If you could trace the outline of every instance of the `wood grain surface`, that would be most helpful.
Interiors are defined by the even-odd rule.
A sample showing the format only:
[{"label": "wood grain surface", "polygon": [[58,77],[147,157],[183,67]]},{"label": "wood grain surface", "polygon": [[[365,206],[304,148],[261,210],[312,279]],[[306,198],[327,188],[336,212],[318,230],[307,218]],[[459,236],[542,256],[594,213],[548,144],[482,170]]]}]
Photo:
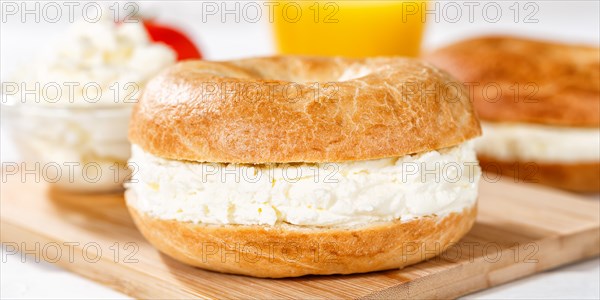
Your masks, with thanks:
[{"label": "wood grain surface", "polygon": [[482,182],[480,189],[479,215],[472,231],[456,245],[437,258],[400,270],[344,276],[311,276],[289,279],[262,279],[216,273],[186,266],[175,261],[157,251],[143,239],[134,226],[128,214],[121,194],[89,195],[63,194],[42,183],[20,183],[18,175],[1,184],[1,240],[5,247],[7,255],[23,255],[22,259],[37,259],[49,261],[136,298],[346,298],[443,298],[456,297],[510,281],[561,265],[599,255],[600,249],[600,202],[535,185],[521,185],[506,181],[492,183]]}]

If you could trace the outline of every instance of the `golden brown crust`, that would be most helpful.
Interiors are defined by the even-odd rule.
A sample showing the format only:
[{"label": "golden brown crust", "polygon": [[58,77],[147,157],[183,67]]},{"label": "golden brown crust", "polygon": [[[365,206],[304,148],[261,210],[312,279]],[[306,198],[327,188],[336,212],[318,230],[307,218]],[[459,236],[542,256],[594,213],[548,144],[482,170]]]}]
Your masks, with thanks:
[{"label": "golden brown crust", "polygon": [[[461,213],[453,213],[443,217],[426,217],[408,222],[389,222],[358,228],[341,229],[282,225],[276,227],[232,225],[221,226],[213,225],[201,225],[170,220],[160,220],[139,212],[130,205],[129,210],[138,228],[146,239],[162,252],[181,262],[213,271],[271,278],[294,277],[311,274],[348,274],[400,268],[434,257],[458,241],[466,234],[473,225],[476,215],[476,206],[466,209]],[[133,191],[127,191],[126,197],[134,197]]]},{"label": "golden brown crust", "polygon": [[[520,122],[567,126],[594,127],[600,126],[600,49],[595,47],[563,44],[531,40],[513,37],[497,37],[491,36],[472,39],[453,44],[425,56],[426,60],[447,71],[469,86],[476,110],[482,120],[505,122]],[[496,97],[496,87],[500,87],[501,95]]]},{"label": "golden brown crust", "polygon": [[[268,57],[225,62],[191,61],[179,63],[149,82],[140,101],[134,108],[129,132],[130,140],[151,154],[168,159],[237,163],[334,162],[399,156],[453,146],[480,135],[480,128],[465,90],[445,73],[429,65],[415,60],[399,58],[379,58],[357,59],[294,57]],[[369,75],[336,83],[340,77],[350,74],[346,72]]]},{"label": "golden brown crust", "polygon": [[521,162],[508,162],[499,160],[486,156],[479,155],[478,159],[483,170],[496,173],[513,178],[520,182],[543,184],[575,192],[600,192],[600,162],[578,163],[563,164],[555,163]]}]

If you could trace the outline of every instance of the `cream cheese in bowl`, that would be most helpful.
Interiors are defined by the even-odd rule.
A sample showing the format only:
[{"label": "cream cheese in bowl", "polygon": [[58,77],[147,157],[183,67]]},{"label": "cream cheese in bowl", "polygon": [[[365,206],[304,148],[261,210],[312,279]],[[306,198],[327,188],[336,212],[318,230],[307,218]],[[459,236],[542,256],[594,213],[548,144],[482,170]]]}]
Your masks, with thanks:
[{"label": "cream cheese in bowl", "polygon": [[94,23],[79,21],[74,23],[60,39],[55,46],[15,72],[9,81],[3,82],[2,111],[3,124],[16,143],[22,157],[28,164],[40,164],[27,169],[37,169],[46,180],[68,190],[85,191],[110,191],[122,189],[123,180],[130,174],[126,164],[130,154],[130,146],[127,137],[128,122],[133,104],[137,101],[146,82],[163,69],[175,62],[177,54],[166,45],[152,42],[141,22],[116,24],[110,19],[106,18]]}]

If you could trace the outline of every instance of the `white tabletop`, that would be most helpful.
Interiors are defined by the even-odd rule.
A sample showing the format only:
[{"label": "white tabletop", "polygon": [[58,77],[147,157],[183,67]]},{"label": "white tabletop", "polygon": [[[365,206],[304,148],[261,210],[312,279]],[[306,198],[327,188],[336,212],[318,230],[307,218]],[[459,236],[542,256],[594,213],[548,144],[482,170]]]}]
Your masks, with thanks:
[{"label": "white tabletop", "polygon": [[[488,33],[500,33],[515,34],[596,45],[600,45],[600,1],[530,1],[535,5],[526,7],[524,2],[519,3],[520,14],[515,23],[515,1],[494,1],[499,5],[502,16],[498,22],[490,22],[494,17],[490,8],[487,15],[481,9],[487,2],[482,2],[475,6],[470,20],[467,2],[439,2],[436,13],[440,20],[429,18],[424,44],[425,49],[431,49],[467,36]],[[238,24],[230,17],[230,22],[223,23],[218,16],[207,17],[206,22],[202,22],[202,1],[182,1],[177,3],[151,2],[141,2],[142,12],[152,12],[161,19],[185,28],[200,45],[207,59],[225,59],[249,56],[273,54],[269,20],[262,17],[258,23],[245,23],[243,17]],[[8,255],[3,249],[0,281],[1,298],[85,298],[91,295],[95,298],[126,298],[127,296],[61,269],[53,264],[26,259],[23,263],[19,255]],[[467,298],[489,299],[508,298],[600,298],[600,259],[596,258],[542,273],[467,296]],[[7,16],[0,23],[0,53],[1,79],[6,80],[19,64],[25,62],[45,45],[50,42],[69,24],[66,13],[57,23],[49,23],[42,20],[38,23],[33,20],[22,22],[19,17]],[[18,158],[9,140],[2,133],[0,157],[1,161],[14,161]],[[461,10],[461,18],[455,23],[456,13],[452,10],[457,7]],[[525,16],[536,11],[530,20],[535,23],[525,22]],[[590,201],[598,201],[598,196],[590,196]]]}]

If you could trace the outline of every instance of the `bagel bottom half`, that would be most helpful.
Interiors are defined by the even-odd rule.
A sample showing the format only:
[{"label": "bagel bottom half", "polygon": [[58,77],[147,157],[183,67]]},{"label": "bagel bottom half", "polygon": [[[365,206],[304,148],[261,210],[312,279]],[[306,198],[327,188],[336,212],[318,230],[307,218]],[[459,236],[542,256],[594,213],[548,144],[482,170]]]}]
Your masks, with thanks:
[{"label": "bagel bottom half", "polygon": [[509,176],[517,181],[529,183],[537,183],[575,192],[600,192],[600,162],[566,163],[551,163],[508,161],[499,160],[485,155],[478,155],[481,168],[485,171],[500,174],[504,176]]},{"label": "bagel bottom half", "polygon": [[[272,226],[246,225],[217,225],[199,224],[154,218],[129,206],[130,212],[138,228],[146,239],[162,252],[175,259],[184,263],[213,271],[271,278],[294,277],[312,274],[349,274],[401,268],[436,256],[461,239],[472,228],[476,215],[476,204],[461,211],[443,216],[428,216],[405,222],[386,222],[356,227],[317,227],[297,226],[288,224]],[[136,196],[133,191],[128,190],[125,197],[129,200]]]}]

